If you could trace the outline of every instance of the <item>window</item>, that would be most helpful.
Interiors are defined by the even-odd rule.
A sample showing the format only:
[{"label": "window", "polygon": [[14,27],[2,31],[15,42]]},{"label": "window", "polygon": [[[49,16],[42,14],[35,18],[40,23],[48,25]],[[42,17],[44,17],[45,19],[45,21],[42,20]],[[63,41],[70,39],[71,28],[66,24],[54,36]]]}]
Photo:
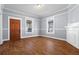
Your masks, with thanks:
[{"label": "window", "polygon": [[27,32],[32,32],[32,21],[30,20],[26,20],[27,28]]},{"label": "window", "polygon": [[48,32],[53,32],[53,19],[52,21],[48,21]]},{"label": "window", "polygon": [[47,22],[47,33],[51,33],[49,34],[54,33],[54,23],[53,19],[48,19]]}]

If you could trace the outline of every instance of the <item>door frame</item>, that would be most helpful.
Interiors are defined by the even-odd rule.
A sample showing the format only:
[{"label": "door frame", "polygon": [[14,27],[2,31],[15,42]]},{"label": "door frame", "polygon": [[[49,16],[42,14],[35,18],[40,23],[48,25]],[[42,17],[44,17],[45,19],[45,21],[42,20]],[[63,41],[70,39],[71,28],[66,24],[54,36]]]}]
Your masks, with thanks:
[{"label": "door frame", "polygon": [[15,19],[13,20],[17,19],[15,20],[20,20],[20,38],[22,38],[22,18],[20,18],[12,16],[8,16],[8,40],[10,40],[10,19]]},{"label": "door frame", "polygon": [[1,30],[0,35],[1,35],[0,42],[1,40],[0,44],[3,44],[3,36],[2,38],[3,32],[3,25],[2,18],[3,20],[2,15],[3,17],[2,12],[0,12],[1,19],[0,20],[1,25],[0,32]]}]

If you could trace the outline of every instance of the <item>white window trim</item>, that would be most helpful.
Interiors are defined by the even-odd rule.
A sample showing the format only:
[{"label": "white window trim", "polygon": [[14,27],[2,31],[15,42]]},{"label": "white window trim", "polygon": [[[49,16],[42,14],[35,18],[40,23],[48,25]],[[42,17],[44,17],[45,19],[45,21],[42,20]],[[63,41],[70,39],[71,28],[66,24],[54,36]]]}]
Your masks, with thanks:
[{"label": "white window trim", "polygon": [[[26,17],[25,20],[25,29],[26,33],[33,33],[33,23],[32,19]],[[32,21],[32,32],[28,32],[27,30],[27,26],[26,21],[28,20]]]},{"label": "white window trim", "polygon": [[11,16],[8,16],[8,40],[10,40],[10,19],[13,19],[20,20],[20,38],[22,38],[22,18],[15,17]]},{"label": "white window trim", "polygon": [[1,22],[1,29],[0,27],[1,34],[0,32],[1,35],[0,42],[1,40],[0,44],[3,44],[3,35],[2,37],[3,33],[3,30],[2,32],[3,28],[2,25],[3,27],[2,22],[2,13],[0,13],[1,19],[0,18]]},{"label": "white window trim", "polygon": [[[55,28],[54,16],[52,18],[48,18],[46,22],[47,26],[47,32],[46,30],[47,34],[54,34],[55,32],[54,28]],[[53,19],[53,32],[48,32],[48,21],[52,21]]]}]

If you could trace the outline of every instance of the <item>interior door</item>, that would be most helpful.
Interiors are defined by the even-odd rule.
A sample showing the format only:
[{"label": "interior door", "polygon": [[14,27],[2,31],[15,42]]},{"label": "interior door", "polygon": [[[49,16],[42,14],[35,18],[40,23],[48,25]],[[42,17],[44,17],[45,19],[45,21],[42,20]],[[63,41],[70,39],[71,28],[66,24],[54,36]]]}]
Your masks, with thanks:
[{"label": "interior door", "polygon": [[10,19],[10,41],[15,41],[20,40],[20,20],[14,19]]}]

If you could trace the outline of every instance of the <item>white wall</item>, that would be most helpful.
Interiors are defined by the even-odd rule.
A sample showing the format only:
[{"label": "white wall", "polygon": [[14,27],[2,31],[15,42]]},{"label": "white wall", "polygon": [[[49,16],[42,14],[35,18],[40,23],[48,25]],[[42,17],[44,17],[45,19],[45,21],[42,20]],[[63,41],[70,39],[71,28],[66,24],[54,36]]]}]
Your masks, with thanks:
[{"label": "white wall", "polygon": [[73,8],[68,11],[68,21],[67,34],[67,42],[68,42],[74,46],[78,48],[79,48],[79,5],[75,5]]}]

